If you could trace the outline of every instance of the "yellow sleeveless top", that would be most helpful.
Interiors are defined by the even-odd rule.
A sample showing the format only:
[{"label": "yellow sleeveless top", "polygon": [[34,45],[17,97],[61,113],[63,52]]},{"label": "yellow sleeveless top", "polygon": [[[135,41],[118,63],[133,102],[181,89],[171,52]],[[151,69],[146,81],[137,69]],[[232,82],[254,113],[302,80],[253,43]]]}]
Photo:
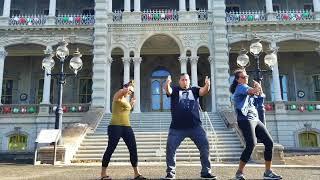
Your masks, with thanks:
[{"label": "yellow sleeveless top", "polygon": [[113,101],[112,106],[112,117],[110,125],[128,126],[130,126],[130,115],[131,107],[130,103],[125,100],[126,101]]}]

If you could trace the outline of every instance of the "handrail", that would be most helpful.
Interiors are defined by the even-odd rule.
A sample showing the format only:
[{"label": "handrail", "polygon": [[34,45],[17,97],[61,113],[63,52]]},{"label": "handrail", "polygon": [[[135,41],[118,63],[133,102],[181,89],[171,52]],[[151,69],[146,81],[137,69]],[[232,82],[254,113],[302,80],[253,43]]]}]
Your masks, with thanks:
[{"label": "handrail", "polygon": [[205,120],[206,127],[206,131],[209,132],[210,132],[211,148],[211,149],[215,150],[216,154],[216,160],[217,162],[221,162],[221,160],[219,152],[217,147],[218,141],[219,141],[216,133],[210,118],[207,112],[201,110],[203,119]]},{"label": "handrail", "polygon": [[236,118],[235,113],[234,111],[223,111],[219,112],[219,115],[221,119],[223,119],[228,128],[234,128],[235,131],[240,140],[241,145],[244,146],[245,146],[245,141],[240,129],[239,129]]}]

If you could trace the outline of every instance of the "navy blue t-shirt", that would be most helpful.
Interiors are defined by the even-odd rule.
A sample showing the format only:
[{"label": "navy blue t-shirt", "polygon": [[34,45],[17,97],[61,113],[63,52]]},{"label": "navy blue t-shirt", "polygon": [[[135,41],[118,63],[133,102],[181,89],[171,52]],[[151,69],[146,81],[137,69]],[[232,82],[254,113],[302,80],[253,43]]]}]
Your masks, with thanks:
[{"label": "navy blue t-shirt", "polygon": [[201,125],[201,122],[199,112],[199,105],[198,101],[199,97],[199,92],[200,88],[198,87],[192,87],[188,89],[183,89],[179,87],[173,87],[172,90],[172,94],[168,96],[171,97],[171,109],[172,121],[170,127],[170,128],[177,129],[188,129],[197,127]]}]

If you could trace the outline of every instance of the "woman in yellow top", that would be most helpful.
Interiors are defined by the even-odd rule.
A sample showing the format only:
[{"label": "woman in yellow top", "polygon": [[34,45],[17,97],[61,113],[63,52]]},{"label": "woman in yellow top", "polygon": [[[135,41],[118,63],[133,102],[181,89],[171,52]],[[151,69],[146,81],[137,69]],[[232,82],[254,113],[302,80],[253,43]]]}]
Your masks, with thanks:
[{"label": "woman in yellow top", "polygon": [[[108,135],[109,139],[107,148],[104,154],[102,161],[101,180],[111,179],[106,172],[111,157],[120,139],[122,137],[129,150],[130,156],[130,161],[134,171],[134,179],[146,179],[140,173],[137,166],[138,164],[138,160],[136,142],[134,133],[130,125],[130,112],[135,102],[135,98],[133,96],[134,88],[134,84],[132,80],[125,84],[122,89],[118,90],[115,94],[113,98],[112,111],[112,118],[110,123],[108,127]],[[130,102],[128,102],[127,97],[131,95]]]}]

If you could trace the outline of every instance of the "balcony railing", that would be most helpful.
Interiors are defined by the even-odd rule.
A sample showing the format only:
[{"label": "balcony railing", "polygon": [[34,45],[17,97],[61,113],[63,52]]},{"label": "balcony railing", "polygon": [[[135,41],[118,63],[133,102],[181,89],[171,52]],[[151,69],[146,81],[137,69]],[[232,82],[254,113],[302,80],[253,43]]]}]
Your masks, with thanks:
[{"label": "balcony railing", "polygon": [[198,11],[197,9],[198,19],[198,20],[205,21],[208,19],[208,11],[205,9],[199,9]]},{"label": "balcony railing", "polygon": [[[62,105],[63,112],[66,113],[70,113],[83,112],[87,112],[89,110],[90,104],[86,103],[87,104],[66,104]],[[49,108],[49,113],[55,113],[57,106],[58,105],[52,104],[51,104]]]},{"label": "balcony railing", "polygon": [[285,102],[286,108],[287,111],[294,112],[320,112],[320,101],[308,101],[304,102],[296,101],[288,101],[290,102]]},{"label": "balcony railing", "polygon": [[9,25],[14,26],[40,26],[45,24],[47,20],[47,16],[45,15],[16,15],[9,18]]},{"label": "balcony railing", "polygon": [[279,21],[301,21],[310,20],[314,20],[314,13],[310,10],[284,10],[280,11],[277,11],[276,14],[276,19]]},{"label": "balcony railing", "polygon": [[164,9],[162,10],[143,10],[141,18],[142,22],[162,21],[178,21],[179,15],[178,17],[178,12],[177,10],[169,9]]},{"label": "balcony railing", "polygon": [[95,23],[95,19],[94,15],[77,15],[73,14],[75,15],[58,15],[56,18],[56,24],[59,25],[93,25]]},{"label": "balcony railing", "polygon": [[5,104],[0,106],[0,114],[34,114],[39,112],[39,104]]},{"label": "balcony railing", "polygon": [[113,22],[121,22],[122,20],[122,16],[123,12],[120,10],[115,10],[113,13]]},{"label": "balcony railing", "polygon": [[232,12],[226,13],[226,22],[229,23],[247,22],[260,21],[266,21],[266,15],[264,11],[244,11],[240,12]]}]

